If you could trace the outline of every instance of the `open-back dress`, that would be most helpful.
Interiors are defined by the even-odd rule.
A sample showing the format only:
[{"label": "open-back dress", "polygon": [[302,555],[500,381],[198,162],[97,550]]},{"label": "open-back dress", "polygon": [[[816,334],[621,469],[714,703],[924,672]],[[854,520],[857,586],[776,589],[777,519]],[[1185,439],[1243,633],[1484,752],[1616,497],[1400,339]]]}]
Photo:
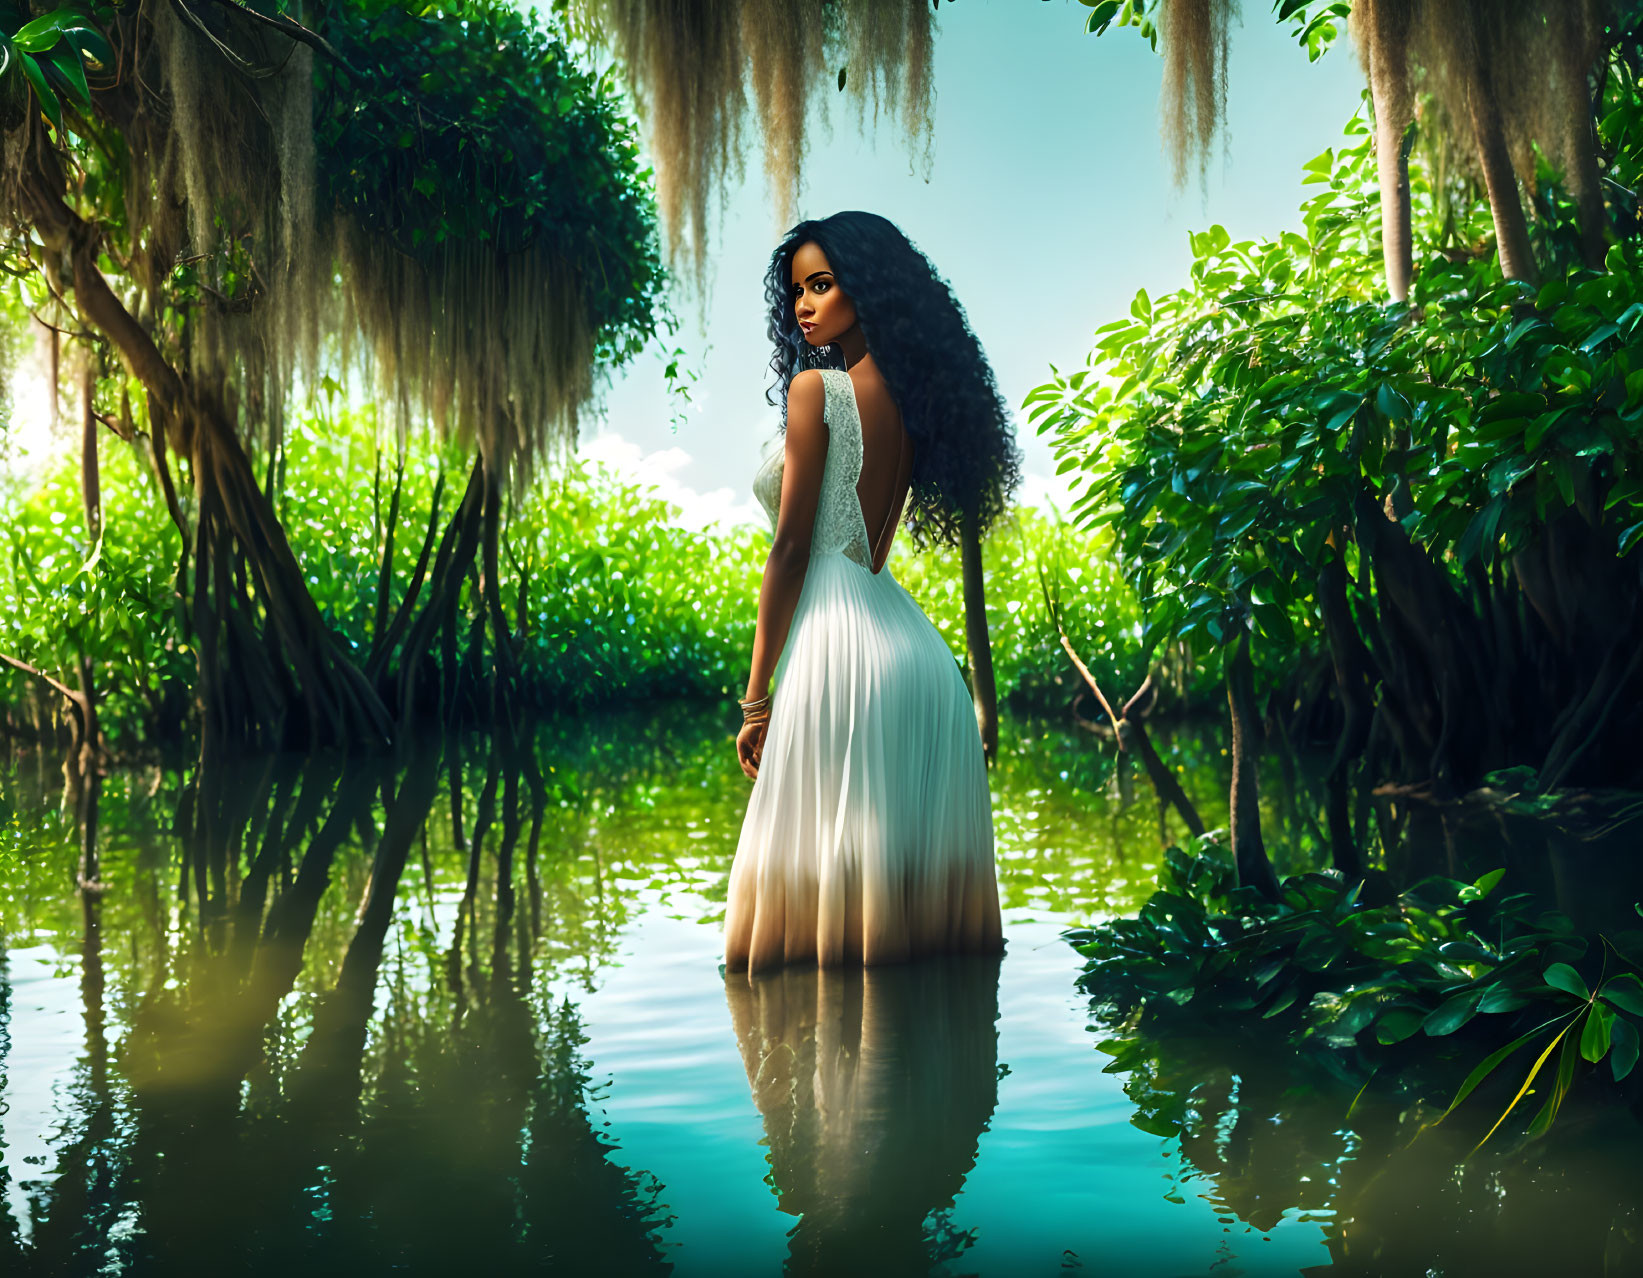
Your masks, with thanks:
[{"label": "open-back dress", "polygon": [[[852,378],[844,369],[823,369],[828,446],[807,571],[775,672],[767,731],[730,875],[725,942],[726,970],[751,970],[809,961],[824,965],[893,962],[937,952],[997,953],[1002,946],[988,777],[971,696],[946,641],[886,566],[875,574],[857,487],[863,461],[862,426]],[[753,489],[775,525],[780,496],[783,452],[779,449],[759,469]]]}]

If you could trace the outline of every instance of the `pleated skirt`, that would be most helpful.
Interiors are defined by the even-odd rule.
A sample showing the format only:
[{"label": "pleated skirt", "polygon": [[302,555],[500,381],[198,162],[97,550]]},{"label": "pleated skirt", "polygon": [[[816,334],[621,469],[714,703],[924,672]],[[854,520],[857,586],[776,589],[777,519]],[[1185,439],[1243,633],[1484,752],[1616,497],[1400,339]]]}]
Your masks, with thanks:
[{"label": "pleated skirt", "polygon": [[754,971],[805,961],[827,966],[897,962],[932,953],[998,953],[1003,944],[988,779],[973,704],[962,674],[937,629],[887,568],[876,575],[839,552],[813,555],[774,677],[769,726],[730,873],[725,939],[726,971]]}]

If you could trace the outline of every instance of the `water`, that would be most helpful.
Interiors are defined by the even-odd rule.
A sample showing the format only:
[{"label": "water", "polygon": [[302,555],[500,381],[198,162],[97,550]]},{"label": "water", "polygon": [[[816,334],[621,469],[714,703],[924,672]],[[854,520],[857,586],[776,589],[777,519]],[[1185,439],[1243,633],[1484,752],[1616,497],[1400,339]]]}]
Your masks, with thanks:
[{"label": "water", "polygon": [[[35,757],[12,769],[0,797],[11,810],[0,853],[0,1273],[777,1273],[1102,1274],[1513,1273],[1517,1264],[1635,1261],[1636,1161],[1461,1175],[1441,1144],[1412,1164],[1341,1121],[1349,1096],[1224,1045],[1170,1046],[1131,1077],[1105,1072],[1063,929],[1136,907],[1152,888],[1161,836],[1148,790],[1113,781],[1097,741],[1007,722],[993,782],[1007,955],[888,969],[724,977],[718,966],[726,875],[747,793],[723,716],[681,710],[545,726],[526,752],[471,739],[460,745],[461,845],[453,822],[451,751],[422,750],[396,772],[315,759],[134,767],[86,790]],[[1224,817],[1226,762],[1218,739],[1181,734],[1167,753],[1212,824]],[[1162,1111],[1189,1114],[1185,1137],[1148,1134]],[[1515,1231],[1479,1211],[1510,1193]]]}]

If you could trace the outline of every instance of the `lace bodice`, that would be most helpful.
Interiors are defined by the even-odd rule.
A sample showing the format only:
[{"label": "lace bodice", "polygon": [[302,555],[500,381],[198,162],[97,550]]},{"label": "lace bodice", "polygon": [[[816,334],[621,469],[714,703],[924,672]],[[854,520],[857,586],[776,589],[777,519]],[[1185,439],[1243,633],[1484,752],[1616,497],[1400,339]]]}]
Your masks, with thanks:
[{"label": "lace bodice", "polygon": [[[871,571],[871,557],[857,489],[863,460],[862,428],[853,382],[846,370],[823,368],[824,392],[824,420],[830,433],[820,496],[812,534],[811,555],[842,553]],[[753,493],[767,512],[774,532],[778,514],[785,455],[778,437],[775,447],[756,472]]]}]

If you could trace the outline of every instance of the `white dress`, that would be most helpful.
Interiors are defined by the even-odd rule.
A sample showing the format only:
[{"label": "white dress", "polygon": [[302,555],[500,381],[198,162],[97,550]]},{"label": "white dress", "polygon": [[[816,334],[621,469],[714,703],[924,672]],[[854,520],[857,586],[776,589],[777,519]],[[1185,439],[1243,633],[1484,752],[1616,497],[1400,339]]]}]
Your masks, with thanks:
[{"label": "white dress", "polygon": [[[811,960],[823,966],[897,961],[936,952],[997,953],[1002,946],[988,777],[972,701],[958,665],[939,632],[887,567],[874,575],[857,489],[863,458],[862,429],[852,378],[845,370],[823,369],[828,446],[808,566],[782,655],[775,669],[768,729],[730,874],[725,943],[725,968],[740,972]],[[775,524],[784,454],[778,449],[757,473],[753,490]]]}]

